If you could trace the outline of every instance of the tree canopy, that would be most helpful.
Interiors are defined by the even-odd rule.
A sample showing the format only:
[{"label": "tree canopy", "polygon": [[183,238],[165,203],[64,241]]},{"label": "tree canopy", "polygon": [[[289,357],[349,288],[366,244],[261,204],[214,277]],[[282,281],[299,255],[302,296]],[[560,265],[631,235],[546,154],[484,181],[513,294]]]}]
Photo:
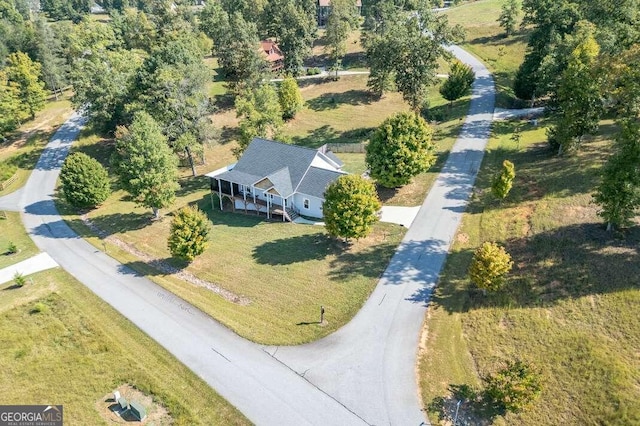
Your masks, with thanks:
[{"label": "tree canopy", "polygon": [[327,231],[330,235],[347,239],[355,238],[357,239],[365,237],[369,234],[374,223],[378,221],[378,212],[381,206],[375,187],[372,182],[358,175],[343,175],[328,186],[325,192],[325,201],[323,205],[323,213]]},{"label": "tree canopy", "polygon": [[238,141],[238,147],[234,149],[234,153],[238,159],[255,136],[273,139],[280,137],[283,123],[283,115],[278,96],[272,84],[268,83],[264,83],[254,90],[250,90],[242,95],[237,97],[235,103],[237,115],[240,119],[240,137]]},{"label": "tree canopy", "polygon": [[139,205],[153,209],[155,217],[159,217],[159,209],[170,206],[175,201],[175,192],[179,188],[177,168],[177,159],[169,147],[160,127],[147,112],[139,112],[135,114],[131,125],[127,127],[119,127],[116,133],[116,146],[112,161],[115,170],[121,187],[131,194],[134,199]]},{"label": "tree canopy", "polygon": [[448,78],[440,88],[440,92],[444,98],[452,103],[456,100],[471,93],[472,86],[475,79],[475,74],[472,68],[469,66],[456,59],[452,61]]},{"label": "tree canopy", "polygon": [[408,184],[415,175],[427,171],[435,162],[435,145],[432,141],[432,130],[422,117],[412,113],[398,113],[384,121],[374,133],[367,147],[366,163],[369,168],[371,177],[384,186],[394,188]]},{"label": "tree canopy", "polygon": [[74,206],[82,208],[92,208],[97,206],[104,202],[110,194],[110,183],[107,171],[98,161],[81,152],[76,152],[69,155],[66,159],[61,169],[60,174],[61,191],[66,201]]},{"label": "tree canopy", "polygon": [[205,251],[208,245],[209,238],[211,231],[211,223],[204,213],[196,207],[186,206],[174,213],[171,224],[170,235],[168,241],[168,247],[171,254],[176,257],[186,261],[190,262]]},{"label": "tree canopy", "polygon": [[504,283],[504,276],[511,270],[513,263],[509,254],[503,247],[493,242],[485,242],[475,250],[469,269],[469,276],[472,282],[479,288],[483,290],[495,291],[501,288]]}]

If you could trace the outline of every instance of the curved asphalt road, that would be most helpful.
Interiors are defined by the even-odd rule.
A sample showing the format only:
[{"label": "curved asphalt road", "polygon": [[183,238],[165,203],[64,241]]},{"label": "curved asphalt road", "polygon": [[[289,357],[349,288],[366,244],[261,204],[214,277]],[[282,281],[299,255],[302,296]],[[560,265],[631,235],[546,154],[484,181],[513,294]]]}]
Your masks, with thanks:
[{"label": "curved asphalt road", "polygon": [[58,130],[43,153],[24,189],[13,196],[0,198],[0,206],[22,210],[24,223],[38,247],[47,252],[65,269],[173,354],[255,423],[267,425],[356,425],[365,424],[420,425],[426,420],[418,398],[415,369],[419,334],[429,297],[436,282],[473,185],[489,134],[494,102],[493,78],[480,62],[459,48],[451,47],[454,54],[475,69],[476,78],[470,110],[460,136],[418,215],[371,297],[355,318],[339,331],[315,343],[299,347],[266,348],[244,340],[195,308],[96,249],[73,232],[58,215],[52,198],[60,166],[84,123],[84,119],[76,114]]}]

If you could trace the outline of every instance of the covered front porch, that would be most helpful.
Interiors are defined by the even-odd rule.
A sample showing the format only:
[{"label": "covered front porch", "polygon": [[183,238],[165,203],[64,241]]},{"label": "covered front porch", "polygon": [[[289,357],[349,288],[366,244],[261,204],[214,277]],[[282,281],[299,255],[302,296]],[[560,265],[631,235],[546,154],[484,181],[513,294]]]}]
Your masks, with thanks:
[{"label": "covered front porch", "polygon": [[241,210],[246,214],[255,211],[257,215],[265,214],[268,219],[276,219],[276,217],[282,217],[282,222],[287,221],[292,222],[299,216],[292,205],[292,196],[288,197],[281,196],[273,187],[273,185],[269,185],[268,179],[264,179],[254,185],[246,185],[214,177],[211,180],[212,208],[216,208],[213,194],[218,195],[218,202],[220,210],[224,210],[224,205],[223,201],[225,198],[231,201],[231,207],[234,212]]}]

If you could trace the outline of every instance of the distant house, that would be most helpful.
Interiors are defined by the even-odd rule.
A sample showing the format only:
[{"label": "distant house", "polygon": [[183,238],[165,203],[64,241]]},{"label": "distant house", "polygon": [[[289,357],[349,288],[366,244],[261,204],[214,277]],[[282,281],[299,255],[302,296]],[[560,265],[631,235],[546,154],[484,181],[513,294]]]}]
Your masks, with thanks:
[{"label": "distant house", "polygon": [[284,61],[284,56],[282,52],[278,46],[274,41],[266,39],[261,41],[261,51],[264,55],[265,59],[270,63],[272,73],[282,70],[284,66],[283,59]]},{"label": "distant house", "polygon": [[258,138],[254,138],[237,163],[207,174],[210,179],[212,193],[218,194],[220,210],[225,198],[231,200],[233,210],[264,212],[268,218],[281,215],[283,221],[292,221],[300,215],[316,218],[323,218],[322,208],[325,189],[340,176],[346,174],[341,168],[343,163],[331,152],[322,147],[317,150]]},{"label": "distant house", "polygon": [[[317,20],[318,26],[323,27],[325,26],[330,13],[331,5],[331,0],[317,0]],[[356,0],[356,6],[358,10],[358,14],[361,15],[362,4],[362,0]]]}]

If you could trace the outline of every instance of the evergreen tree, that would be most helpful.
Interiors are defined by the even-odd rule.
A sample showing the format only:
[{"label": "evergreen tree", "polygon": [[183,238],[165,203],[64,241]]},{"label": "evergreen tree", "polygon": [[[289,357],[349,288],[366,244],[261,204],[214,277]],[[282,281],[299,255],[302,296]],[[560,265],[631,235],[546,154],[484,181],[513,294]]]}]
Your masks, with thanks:
[{"label": "evergreen tree", "polygon": [[440,92],[443,97],[450,102],[450,107],[454,101],[462,97],[470,94],[475,77],[473,70],[470,66],[464,64],[458,60],[454,60],[451,65],[449,76],[445,82],[440,88]]},{"label": "evergreen tree", "polygon": [[378,215],[381,205],[374,186],[372,182],[358,175],[343,175],[328,186],[325,192],[325,201],[323,205],[323,212],[326,229],[330,235],[348,240],[352,238],[360,239],[367,236],[370,232],[373,225],[379,220]]},{"label": "evergreen tree", "polygon": [[509,37],[515,30],[519,14],[520,14],[520,5],[518,0],[507,0],[501,7],[501,12],[498,19],[501,28],[505,29],[505,36]]},{"label": "evergreen tree", "polygon": [[119,127],[116,133],[116,145],[112,163],[122,188],[131,194],[135,201],[140,205],[152,209],[156,218],[158,218],[160,209],[170,206],[175,201],[175,193],[179,186],[178,182],[177,159],[169,147],[160,127],[147,112],[137,112],[134,117],[132,124],[128,127]]}]

